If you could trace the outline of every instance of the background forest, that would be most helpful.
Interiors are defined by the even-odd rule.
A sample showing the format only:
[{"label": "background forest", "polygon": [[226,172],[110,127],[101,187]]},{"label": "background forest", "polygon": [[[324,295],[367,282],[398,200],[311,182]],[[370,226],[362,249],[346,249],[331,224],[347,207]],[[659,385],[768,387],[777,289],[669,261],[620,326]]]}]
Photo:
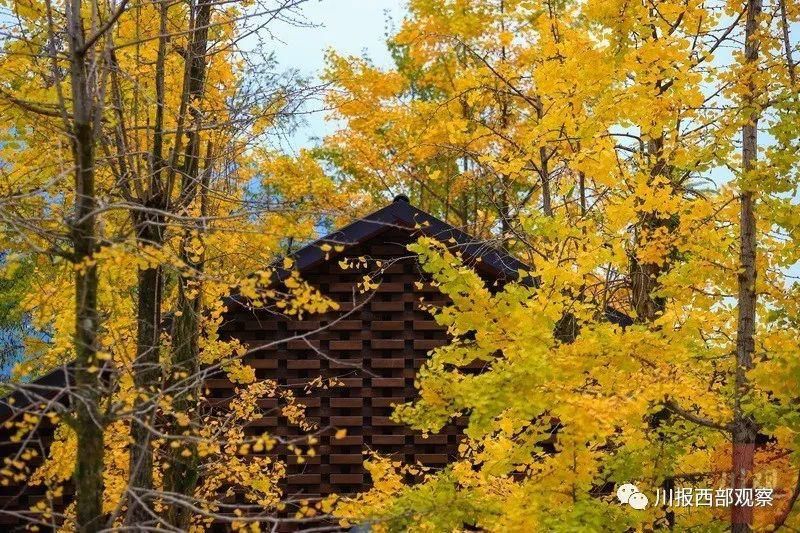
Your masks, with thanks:
[{"label": "background forest", "polygon": [[[35,449],[4,460],[0,480],[46,486],[48,497],[24,514],[32,529],[201,531],[216,521],[251,532],[290,522],[301,528],[320,515],[382,531],[650,531],[793,531],[800,527],[800,356],[798,145],[800,141],[798,0],[409,0],[386,36],[392,66],[327,50],[325,70],[308,79],[278,68],[271,53],[276,25],[325,23],[304,17],[305,0],[3,0],[0,10],[0,345],[6,389],[35,399],[7,425],[21,442],[45,418],[58,424],[56,441],[41,467],[29,468]],[[411,466],[377,456],[367,458],[375,488],[360,495],[305,502],[295,516],[285,517],[284,465],[260,453],[276,445],[275,436],[247,437],[242,427],[257,417],[257,398],[278,398],[283,414],[303,426],[302,402],[240,362],[247,348],[217,336],[226,296],[236,293],[287,315],[304,317],[335,307],[295,272],[279,291],[268,284],[278,267],[292,271],[291,251],[325,231],[381,207],[402,192],[416,205],[494,246],[504,247],[530,267],[517,281],[493,290],[443,244],[424,238],[410,247],[451,304],[431,311],[454,339],[434,352],[418,376],[419,400],[396,409],[396,419],[431,433],[459,414],[469,418],[457,460],[410,483]],[[653,490],[683,486],[775,489],[773,505],[634,510],[615,501],[613,488],[628,481]],[[240,388],[225,411],[203,411],[202,381],[211,369],[223,369]],[[330,132],[310,147],[289,151],[281,140],[302,126],[308,113],[324,113]],[[70,408],[50,399],[54,391],[32,385],[33,379],[71,364]],[[75,483],[76,497],[64,514],[54,508],[66,482]],[[624,313],[634,322],[624,329],[608,320],[609,313]],[[247,496],[245,507],[226,503],[234,488]],[[464,368],[477,359],[486,365],[479,375]],[[296,447],[298,457],[315,451],[306,445]]]}]

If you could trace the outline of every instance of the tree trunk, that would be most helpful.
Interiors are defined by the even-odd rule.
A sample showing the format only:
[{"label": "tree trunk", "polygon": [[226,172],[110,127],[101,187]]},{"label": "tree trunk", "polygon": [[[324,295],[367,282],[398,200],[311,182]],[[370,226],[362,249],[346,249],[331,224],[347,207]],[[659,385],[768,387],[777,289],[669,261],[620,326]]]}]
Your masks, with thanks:
[{"label": "tree trunk", "polygon": [[[750,118],[742,129],[742,189],[740,201],[740,247],[738,285],[738,315],[736,353],[734,416],[732,426],[733,451],[732,456],[732,489],[751,488],[757,426],[753,416],[743,411],[742,402],[752,389],[746,372],[753,367],[754,340],[756,309],[756,254],[757,250],[754,193],[751,181],[757,158],[757,130],[760,113],[755,106],[756,87],[752,79],[748,83],[748,90],[743,104]],[[750,65],[757,61],[759,43],[755,36],[757,28],[757,19],[761,12],[761,0],[748,0],[745,33],[745,64]],[[737,505],[734,501],[731,518],[733,533],[750,532],[752,523],[752,507]]]},{"label": "tree trunk", "polygon": [[[545,147],[539,147],[539,166],[538,164],[542,190],[542,211],[546,216],[550,217],[554,216],[552,204],[552,196],[549,171],[549,160],[552,154],[548,155]],[[535,105],[534,106],[539,122],[543,119],[544,111],[540,96],[536,95],[534,98]]]},{"label": "tree trunk", "polygon": [[[161,387],[161,368],[159,360],[161,321],[162,289],[162,271],[159,267],[138,270],[137,343],[136,359],[133,366],[133,378],[136,391],[145,395],[144,401],[138,400],[131,426],[130,469],[129,489],[138,498],[129,498],[126,523],[133,526],[152,518],[150,499],[146,493],[153,489],[153,451],[151,445],[151,432],[147,426],[155,421],[155,406],[152,402],[151,394]],[[159,7],[160,19],[159,28],[160,34],[155,76],[156,104],[152,152],[150,157],[148,183],[144,197],[139,202],[145,210],[132,213],[137,231],[137,245],[161,247],[165,239],[164,217],[158,212],[166,210],[165,186],[162,182],[163,158],[163,133],[165,66],[168,32],[167,26],[168,2],[161,2]],[[155,207],[154,211],[146,210]],[[123,161],[126,154],[122,154]]]},{"label": "tree trunk", "polygon": [[539,149],[540,155],[540,171],[542,187],[542,210],[545,215],[552,218],[554,215],[552,204],[552,195],[550,183],[549,167],[548,169],[549,158],[546,153],[546,149],[542,147]]},{"label": "tree trunk", "polygon": [[[153,489],[153,451],[151,445],[151,430],[155,417],[155,407],[152,398],[160,387],[161,369],[159,359],[161,316],[161,267],[139,269],[138,275],[137,344],[136,358],[133,365],[133,378],[135,389],[144,396],[142,400],[137,401],[137,408],[131,421],[131,435],[129,489],[135,497],[128,498],[127,525],[137,525],[152,520],[150,497],[147,492]],[[139,233],[139,242],[157,246],[161,244],[161,228],[145,221]]]},{"label": "tree trunk", "polygon": [[[189,276],[181,276],[179,282],[179,300],[172,330],[172,361],[170,386],[181,387],[174,395],[173,408],[175,412],[189,413],[191,421],[196,418],[196,407],[201,384],[199,378],[198,349],[200,298],[199,293],[191,296],[187,293],[197,293],[197,280]],[[177,449],[169,449],[169,468],[164,474],[164,490],[192,497],[197,483],[199,459],[196,443],[187,440]],[[174,527],[183,530],[188,528],[192,513],[187,507],[173,504],[168,507],[166,518],[168,523]],[[170,433],[178,435],[181,431],[192,432],[192,426],[182,428],[175,425]],[[188,456],[183,455],[184,450],[190,451]]]},{"label": "tree trunk", "polygon": [[94,157],[95,141],[93,127],[97,112],[89,88],[88,69],[81,15],[81,0],[74,0],[67,6],[73,126],[72,150],[75,163],[75,209],[71,226],[75,261],[77,267],[75,277],[75,346],[76,356],[74,404],[76,410],[74,425],[77,441],[77,454],[74,478],[76,489],[76,515],[77,529],[82,532],[93,532],[102,528],[103,464],[104,455],[103,420],[99,407],[102,391],[101,373],[97,358],[98,313],[97,308],[98,273],[96,265],[90,263],[96,248],[96,211]]},{"label": "tree trunk", "polygon": [[[178,312],[173,323],[172,338],[173,343],[170,385],[174,388],[173,405],[175,412],[187,413],[191,422],[198,423],[198,401],[202,384],[200,373],[198,338],[200,334],[200,324],[202,284],[201,276],[204,268],[202,255],[195,257],[186,251],[193,234],[187,230],[182,243],[182,259],[187,266],[188,273],[181,275],[179,281]],[[193,496],[199,477],[199,457],[196,441],[186,441],[182,447],[169,450],[170,466],[164,477],[164,486],[167,491],[181,494],[189,497]],[[168,507],[167,520],[169,524],[179,529],[187,530],[193,513],[187,508],[175,505]],[[206,207],[208,183],[208,168],[206,168],[200,190],[201,200],[201,216],[205,216],[207,211]],[[173,426],[171,434],[191,433],[192,427]],[[200,233],[204,231],[203,225],[199,224],[196,232]],[[188,456],[183,456],[184,450],[190,451]]]},{"label": "tree trunk", "polygon": [[[172,330],[172,362],[170,386],[181,388],[174,391],[173,407],[175,411],[189,414],[190,420],[195,422],[197,417],[197,405],[200,389],[198,337],[200,333],[201,289],[202,258],[193,258],[187,249],[192,233],[186,230],[181,247],[182,259],[186,265],[186,272],[181,275],[179,281],[179,298]],[[199,179],[201,110],[195,103],[203,97],[207,60],[208,29],[211,16],[212,0],[202,0],[198,5],[188,57],[189,64],[187,72],[185,102],[191,105],[190,111],[193,123],[187,133],[188,138],[181,167],[180,205],[187,207],[193,202],[199,188],[204,198],[207,186],[200,186]],[[164,474],[164,490],[177,493],[192,498],[197,483],[199,459],[196,442],[187,440],[180,448],[168,450],[170,467]],[[179,529],[187,529],[193,514],[187,507],[172,504],[166,510],[166,519],[169,524]],[[175,426],[172,433],[192,430]],[[184,450],[190,451],[188,456],[183,456]],[[201,223],[198,230],[203,230]]]},{"label": "tree trunk", "polygon": [[[75,388],[76,419],[74,424],[77,440],[77,458],[74,476],[77,494],[76,501],[76,517],[79,532],[98,531],[102,525],[103,467],[104,449],[103,421],[99,408],[102,386],[97,358],[97,335],[98,323],[97,300],[98,274],[96,265],[89,265],[78,269],[75,275],[76,301],[75,315],[76,325],[75,347],[76,353]],[[75,130],[76,144],[79,155],[76,184],[76,217],[78,221],[73,229],[75,258],[77,264],[90,259],[95,248],[94,221],[93,213],[95,209],[92,137],[91,125],[77,123]]]},{"label": "tree trunk", "polygon": [[665,303],[663,299],[654,295],[659,286],[658,278],[665,269],[659,265],[651,263],[641,263],[636,256],[635,251],[631,253],[630,260],[631,299],[636,321],[645,324],[652,323],[664,309]]},{"label": "tree trunk", "polygon": [[[630,257],[631,301],[638,322],[647,324],[653,322],[664,310],[666,302],[654,294],[660,286],[658,279],[669,267],[667,260],[663,264],[645,263],[640,262],[634,249]],[[655,158],[655,162],[650,172],[651,179],[662,177],[670,179],[671,169],[664,159],[664,134],[662,133],[648,143],[647,151],[650,158]],[[675,222],[667,219],[659,218],[655,213],[645,213],[640,220],[638,231],[645,231],[652,232],[664,227],[670,231],[674,231]],[[659,80],[656,85],[657,91],[662,91],[662,84]]]}]

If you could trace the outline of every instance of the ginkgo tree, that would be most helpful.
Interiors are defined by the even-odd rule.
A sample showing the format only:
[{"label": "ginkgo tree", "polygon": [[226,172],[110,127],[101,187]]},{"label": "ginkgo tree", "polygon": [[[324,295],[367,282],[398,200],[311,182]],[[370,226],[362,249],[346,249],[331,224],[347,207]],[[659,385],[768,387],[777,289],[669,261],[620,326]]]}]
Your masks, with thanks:
[{"label": "ginkgo tree", "polygon": [[[661,197],[673,195],[659,213],[644,208],[635,224],[634,246],[650,252],[628,253],[629,263],[625,268],[638,318],[649,321],[661,306],[653,293],[655,279],[669,264],[673,209],[682,193],[693,194],[699,174],[694,172],[722,154],[724,147],[714,142],[712,133],[720,126],[711,112],[720,94],[702,90],[708,64],[738,23],[701,4],[688,6],[672,26],[646,4],[627,7],[623,18],[613,4],[579,6],[569,2],[488,1],[484,2],[410,2],[411,16],[388,42],[398,67],[383,71],[363,59],[330,54],[327,76],[335,88],[328,97],[334,116],[346,126],[325,139],[321,145],[295,159],[294,170],[329,169],[341,189],[366,191],[378,198],[407,191],[413,203],[481,237],[500,238],[508,248],[530,231],[553,232],[608,202],[631,202],[637,188],[659,189]],[[515,248],[531,264],[552,251],[548,244]],[[586,13],[599,25],[587,28]],[[623,173],[625,187],[613,176]]]},{"label": "ginkgo tree", "polygon": [[[335,306],[294,275],[284,291],[266,290],[272,279],[271,262],[284,251],[285,239],[311,237],[320,218],[341,215],[336,206],[351,205],[326,184],[315,186],[327,194],[324,211],[308,197],[261,171],[272,157],[267,136],[288,123],[306,91],[298,80],[276,74],[269,59],[238,47],[242,39],[260,33],[269,21],[295,22],[302,1],[231,4],[216,2],[171,3],[166,1],[106,4],[78,0],[61,3],[10,2],[0,65],[4,162],[0,190],[4,276],[30,268],[15,307],[47,336],[30,339],[10,388],[35,400],[19,410],[8,424],[14,440],[24,442],[45,419],[57,425],[55,442],[49,450],[26,446],[3,468],[2,481],[46,486],[46,496],[27,512],[32,525],[92,531],[108,527],[200,528],[215,520],[249,528],[261,518],[270,521],[283,496],[277,484],[285,472],[281,463],[248,455],[277,445],[269,435],[246,437],[243,427],[262,414],[253,408],[258,397],[272,396],[287,419],[313,434],[297,398],[269,382],[257,381],[253,369],[239,363],[246,349],[237,343],[220,341],[216,331],[224,311],[223,298],[235,292],[252,301],[289,314],[320,312]],[[202,381],[215,372],[224,372],[240,388],[228,408],[204,413]],[[27,381],[61,367],[75,378],[69,387],[56,392]],[[221,502],[232,486],[241,487],[251,507],[244,509]],[[62,513],[56,503],[71,482],[76,490],[74,502]],[[48,456],[40,469],[30,469],[25,462]]]},{"label": "ginkgo tree", "polygon": [[[467,2],[416,1],[391,42],[404,51],[395,69],[381,70],[359,59],[332,56],[331,77],[344,88],[332,97],[346,126],[324,142],[317,153],[335,163],[339,180],[369,183],[379,195],[388,187],[421,190],[465,181],[486,190],[474,204],[487,219],[478,234],[499,238],[532,267],[504,287],[491,287],[443,243],[424,239],[410,248],[451,304],[429,309],[455,340],[434,352],[418,376],[419,400],[397,409],[395,417],[425,431],[435,431],[456,415],[470,420],[456,461],[410,485],[417,468],[377,457],[368,465],[376,485],[372,491],[340,503],[338,511],[346,522],[367,521],[377,529],[453,530],[467,526],[496,531],[655,528],[750,531],[794,524],[800,486],[797,456],[797,343],[793,267],[796,262],[797,113],[793,31],[799,8],[790,2]],[[735,498],[719,507],[682,507],[654,501],[655,492],[684,488],[771,489],[771,504],[756,508]],[[619,505],[613,489],[630,481],[649,493],[651,506],[643,511]],[[450,166],[450,183],[433,163],[467,152],[479,175],[462,165]],[[515,198],[514,221],[504,220],[504,198]],[[483,107],[471,118],[457,112],[462,102]],[[440,213],[459,222],[444,204]],[[477,218],[461,223],[474,229]]]}]

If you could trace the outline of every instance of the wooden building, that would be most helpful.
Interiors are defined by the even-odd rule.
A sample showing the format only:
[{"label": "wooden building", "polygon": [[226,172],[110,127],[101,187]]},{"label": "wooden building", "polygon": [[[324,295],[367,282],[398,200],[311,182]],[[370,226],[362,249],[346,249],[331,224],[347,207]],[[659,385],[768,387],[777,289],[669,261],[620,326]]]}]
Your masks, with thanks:
[{"label": "wooden building", "polygon": [[[300,464],[290,453],[285,456],[289,466],[285,489],[287,497],[353,493],[367,489],[370,482],[363,466],[364,452],[371,451],[393,455],[406,462],[440,467],[456,454],[461,428],[457,422],[428,437],[390,420],[393,405],[413,400],[415,372],[424,364],[429,351],[448,342],[447,333],[435,323],[422,304],[445,304],[447,299],[428,283],[408,245],[422,235],[433,236],[460,252],[484,279],[500,284],[515,277],[525,264],[416,208],[400,195],[391,204],[295,252],[292,257],[303,278],[341,306],[337,311],[297,319],[250,307],[246,302],[230,298],[221,331],[222,338],[237,338],[254,350],[245,358],[260,379],[274,379],[284,386],[296,389],[311,421],[321,429],[315,455]],[[42,497],[42,487],[0,486],[0,525],[6,531],[25,521],[18,515]],[[269,433],[283,438],[304,434],[281,416],[274,400],[268,399],[259,404],[264,416],[247,430],[255,434]],[[342,268],[340,261],[350,258],[366,258],[369,272],[381,271],[377,288],[364,292],[357,290],[366,269]],[[220,376],[205,381],[210,401],[223,401],[232,395],[234,384]],[[69,371],[65,368],[38,380],[54,390],[67,383]],[[52,427],[44,423],[36,435],[41,449],[46,451],[52,438]],[[319,378],[339,383],[331,388],[314,388],[308,396],[304,392],[309,382]],[[11,456],[20,445],[7,442],[7,430],[0,451],[3,457]],[[8,407],[0,406],[0,416],[9,417]],[[337,439],[333,435],[344,428],[347,436]],[[18,404],[27,400],[15,393]]]}]

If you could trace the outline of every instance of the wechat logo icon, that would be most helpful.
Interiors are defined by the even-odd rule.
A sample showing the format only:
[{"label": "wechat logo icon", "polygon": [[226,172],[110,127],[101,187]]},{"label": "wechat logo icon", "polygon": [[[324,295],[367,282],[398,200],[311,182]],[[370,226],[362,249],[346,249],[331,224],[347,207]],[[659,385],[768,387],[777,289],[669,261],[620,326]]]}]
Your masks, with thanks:
[{"label": "wechat logo icon", "polygon": [[616,494],[619,501],[623,504],[629,504],[633,509],[642,510],[646,508],[649,502],[648,498],[634,485],[629,482],[618,487]]}]

